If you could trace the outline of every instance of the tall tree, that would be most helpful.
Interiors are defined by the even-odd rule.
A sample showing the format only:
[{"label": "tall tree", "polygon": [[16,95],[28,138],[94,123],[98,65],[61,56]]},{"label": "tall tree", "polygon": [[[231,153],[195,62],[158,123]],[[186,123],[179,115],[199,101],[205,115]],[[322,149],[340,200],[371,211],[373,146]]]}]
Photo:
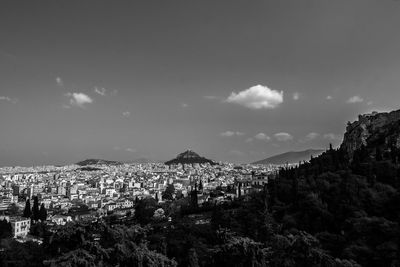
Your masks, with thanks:
[{"label": "tall tree", "polygon": [[203,184],[201,179],[200,178],[199,187],[199,191],[202,191],[203,189]]},{"label": "tall tree", "polygon": [[175,188],[173,184],[169,184],[164,192],[163,191],[162,198],[168,200],[173,200],[173,195],[175,192]]},{"label": "tall tree", "polygon": [[198,199],[197,192],[198,194],[197,187],[197,183],[196,181],[194,190],[191,191],[191,204],[193,208],[197,208],[198,206]]},{"label": "tall tree", "polygon": [[39,219],[39,204],[38,197],[36,196],[33,197],[34,203],[32,209],[33,220],[38,221]]},{"label": "tall tree", "polygon": [[39,212],[39,218],[42,222],[46,220],[47,218],[47,211],[43,203],[42,202]]},{"label": "tall tree", "polygon": [[30,202],[29,197],[26,201],[26,203],[23,214],[23,217],[28,218],[30,218],[32,214]]}]

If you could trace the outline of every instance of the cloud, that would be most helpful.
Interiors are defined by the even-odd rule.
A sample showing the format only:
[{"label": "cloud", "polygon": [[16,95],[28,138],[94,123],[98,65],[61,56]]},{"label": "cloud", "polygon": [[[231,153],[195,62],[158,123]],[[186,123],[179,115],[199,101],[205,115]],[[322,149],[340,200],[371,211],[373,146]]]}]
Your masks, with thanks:
[{"label": "cloud", "polygon": [[364,101],[364,99],[359,96],[354,96],[350,97],[347,101],[347,103],[351,104],[356,103],[360,103]]},{"label": "cloud", "polygon": [[274,136],[278,141],[282,141],[283,142],[293,140],[293,136],[290,134],[285,132],[282,132],[274,134]]},{"label": "cloud", "polygon": [[113,149],[114,150],[118,151],[122,149],[118,146],[114,146]]},{"label": "cloud", "polygon": [[129,111],[124,111],[122,114],[123,116],[128,118],[129,117],[131,116],[131,112]]},{"label": "cloud", "polygon": [[182,103],[181,106],[183,108],[187,108],[189,105],[185,103]]},{"label": "cloud", "polygon": [[283,91],[274,90],[262,85],[258,85],[251,87],[238,93],[232,92],[231,94],[225,101],[229,103],[233,103],[241,105],[250,109],[272,109],[278,107],[283,101]]},{"label": "cloud", "polygon": [[231,131],[228,131],[220,133],[220,136],[225,137],[231,137],[236,135],[237,136],[243,136],[244,134],[243,132],[235,131],[237,132]]},{"label": "cloud", "polygon": [[13,104],[16,104],[18,101],[19,100],[15,98],[11,98],[7,96],[0,96],[0,101],[5,101],[9,102]]},{"label": "cloud", "polygon": [[131,148],[127,148],[124,150],[131,153],[135,153],[136,151],[136,149]]},{"label": "cloud", "polygon": [[293,94],[293,100],[297,101],[298,99],[299,101],[300,95],[298,92],[296,92],[294,93]]},{"label": "cloud", "polygon": [[248,138],[244,141],[247,143],[252,142],[254,139],[250,137],[251,138]]},{"label": "cloud", "polygon": [[269,141],[271,138],[269,136],[264,133],[259,133],[253,137],[256,138],[254,139],[265,141]]},{"label": "cloud", "polygon": [[84,108],[86,103],[87,104],[93,103],[93,100],[87,95],[83,93],[67,93],[66,96],[68,96],[70,98],[69,102],[71,106],[77,106],[83,108]]},{"label": "cloud", "polygon": [[340,138],[340,136],[333,133],[327,133],[323,135],[323,138],[327,140],[339,140]]},{"label": "cloud", "polygon": [[103,88],[94,87],[94,91],[98,94],[102,96],[105,96],[106,94],[106,90],[107,89]]},{"label": "cloud", "polygon": [[56,77],[56,79],[55,79],[58,86],[63,86],[63,82],[61,78],[62,77]]},{"label": "cloud", "polygon": [[321,134],[314,132],[312,132],[306,135],[306,140],[308,141],[313,140],[319,137],[320,135]]},{"label": "cloud", "polygon": [[332,100],[334,98],[332,96],[328,95],[326,98],[326,100]]}]

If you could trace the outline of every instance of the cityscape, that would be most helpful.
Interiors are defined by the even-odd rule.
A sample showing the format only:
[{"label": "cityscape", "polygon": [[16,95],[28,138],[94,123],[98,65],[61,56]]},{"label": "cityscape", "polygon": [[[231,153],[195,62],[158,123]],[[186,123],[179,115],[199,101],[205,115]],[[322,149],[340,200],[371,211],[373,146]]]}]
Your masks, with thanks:
[{"label": "cityscape", "polygon": [[280,1],[276,0],[126,1],[119,0],[17,1],[5,0],[0,3],[0,267],[224,267],[387,267],[400,266],[400,33],[400,2],[395,0],[312,0]]}]

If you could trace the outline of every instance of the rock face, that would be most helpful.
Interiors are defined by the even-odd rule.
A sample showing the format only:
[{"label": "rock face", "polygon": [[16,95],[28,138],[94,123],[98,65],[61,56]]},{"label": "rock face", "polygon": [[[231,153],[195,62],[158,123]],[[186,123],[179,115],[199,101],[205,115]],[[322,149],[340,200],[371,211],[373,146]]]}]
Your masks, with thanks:
[{"label": "rock face", "polygon": [[175,159],[165,162],[166,165],[179,164],[203,164],[208,163],[212,165],[217,164],[213,161],[200,156],[196,153],[191,150],[188,150],[184,152],[179,154]]},{"label": "rock face", "polygon": [[358,120],[352,123],[348,123],[341,148],[349,155],[350,159],[353,157],[355,151],[363,147],[370,149],[380,149],[382,152],[389,151],[394,148],[399,149],[400,147],[400,110],[399,110],[388,113],[382,113],[374,112],[370,114],[360,115],[359,116]]}]

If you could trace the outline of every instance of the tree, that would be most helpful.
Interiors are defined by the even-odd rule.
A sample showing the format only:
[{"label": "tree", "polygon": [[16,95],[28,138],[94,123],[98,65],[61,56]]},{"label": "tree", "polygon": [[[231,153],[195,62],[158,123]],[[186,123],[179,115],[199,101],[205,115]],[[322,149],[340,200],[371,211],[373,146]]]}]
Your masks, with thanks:
[{"label": "tree", "polygon": [[18,215],[19,211],[19,207],[14,203],[12,203],[8,208],[8,213],[12,216]]},{"label": "tree", "polygon": [[199,267],[198,258],[196,251],[194,248],[190,248],[192,249],[189,249],[188,258],[188,266],[191,267]]},{"label": "tree", "polygon": [[23,217],[28,218],[30,218],[32,214],[30,202],[29,197],[26,201],[26,203],[23,214]]},{"label": "tree", "polygon": [[382,161],[383,157],[382,158],[382,153],[379,147],[378,148],[377,146],[376,151],[375,157],[376,161]]},{"label": "tree", "polygon": [[4,238],[8,238],[12,236],[12,227],[10,223],[5,219],[4,220],[0,220],[0,239]]},{"label": "tree", "polygon": [[32,209],[33,220],[36,221],[40,220],[39,219],[39,204],[38,197],[36,196],[33,197],[34,203]]},{"label": "tree", "polygon": [[156,220],[160,220],[164,218],[165,218],[165,213],[163,209],[162,208],[158,208],[158,209],[154,211],[153,219],[154,218]]},{"label": "tree", "polygon": [[173,184],[169,184],[166,189],[163,193],[162,195],[163,199],[169,200],[173,200],[173,195],[175,192],[175,188]]},{"label": "tree", "polygon": [[198,187],[199,191],[201,191],[203,190],[203,184],[201,178],[200,180],[199,185],[199,189]]},{"label": "tree", "polygon": [[39,212],[39,218],[42,222],[46,220],[47,218],[47,212],[46,208],[45,208],[43,203],[42,202]]},{"label": "tree", "polygon": [[191,204],[193,208],[197,208],[198,206],[198,199],[197,192],[198,194],[197,187],[197,183],[196,181],[194,190],[192,190],[190,194],[191,194]]},{"label": "tree", "polygon": [[135,216],[138,221],[142,224],[146,224],[150,222],[153,216],[155,211],[157,208],[157,203],[154,198],[144,198],[137,203],[135,210]]}]

